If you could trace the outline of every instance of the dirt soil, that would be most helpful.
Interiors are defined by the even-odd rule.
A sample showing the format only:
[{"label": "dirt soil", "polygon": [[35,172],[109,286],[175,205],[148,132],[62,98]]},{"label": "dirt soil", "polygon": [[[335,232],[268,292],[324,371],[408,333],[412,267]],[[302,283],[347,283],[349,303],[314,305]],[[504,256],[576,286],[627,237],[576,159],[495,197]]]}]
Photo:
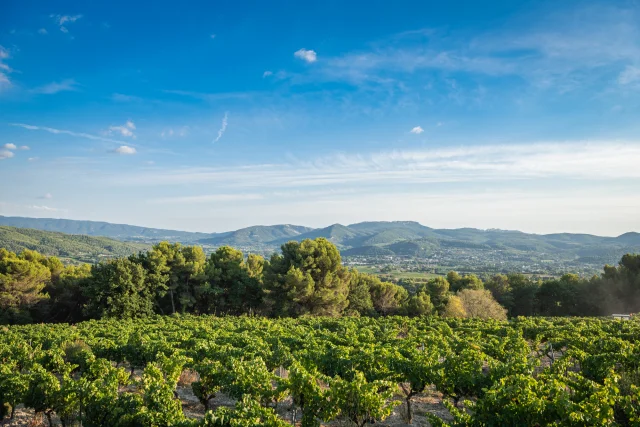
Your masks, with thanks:
[{"label": "dirt soil", "polygon": [[[405,420],[406,408],[404,401],[400,395],[395,397],[401,404],[395,407],[394,412],[383,421],[374,423],[375,425],[392,427],[413,426],[431,426],[426,417],[426,413],[432,413],[446,420],[451,420],[451,416],[443,404],[441,395],[433,389],[429,389],[424,393],[414,396],[412,403],[414,415],[412,424],[407,424]],[[205,413],[204,407],[193,393],[190,386],[178,386],[176,390],[182,404],[184,415],[189,418],[202,419]],[[33,410],[18,406],[16,410],[15,417],[13,421],[5,420],[0,426],[47,427],[49,422],[40,414],[36,415]],[[290,399],[279,403],[275,409],[281,418],[293,424],[293,412]],[[218,393],[215,398],[210,400],[209,407],[213,409],[222,406],[234,407],[236,401],[222,393]],[[339,419],[323,425],[329,427],[345,427],[354,425],[350,421]],[[51,419],[56,427],[61,425],[59,418],[54,415]],[[300,412],[297,411],[297,422],[300,418]]]}]

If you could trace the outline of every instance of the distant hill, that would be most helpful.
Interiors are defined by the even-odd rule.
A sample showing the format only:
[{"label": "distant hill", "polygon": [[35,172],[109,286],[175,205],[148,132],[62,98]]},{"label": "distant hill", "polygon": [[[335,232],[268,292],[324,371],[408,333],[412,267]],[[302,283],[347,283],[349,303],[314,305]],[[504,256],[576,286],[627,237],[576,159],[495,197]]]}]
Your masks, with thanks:
[{"label": "distant hill", "polygon": [[120,240],[148,240],[159,241],[163,240],[180,241],[193,241],[211,236],[211,234],[159,229],[112,223],[91,221],[41,218],[13,217],[0,216],[0,225],[24,228],[31,228],[40,230],[92,236],[101,236],[114,238]]},{"label": "distant hill", "polygon": [[293,239],[305,233],[310,232],[313,228],[286,224],[288,225],[262,226],[254,226],[241,229],[236,231],[223,233],[215,234],[208,238],[199,239],[196,243],[220,246],[225,245],[245,247],[245,246],[270,244],[276,241],[285,241]]},{"label": "distant hill", "polygon": [[510,230],[462,228],[456,229],[434,229],[412,221],[366,222],[347,225],[337,224],[318,229],[294,225],[254,226],[222,233],[200,233],[150,228],[101,222],[13,217],[0,217],[0,225],[9,225],[69,233],[111,237],[122,241],[152,243],[163,240],[202,245],[209,249],[225,245],[268,255],[279,249],[280,245],[290,240],[301,241],[308,238],[324,237],[338,246],[344,257],[411,257],[431,260],[428,262],[454,266],[458,259],[464,259],[465,264],[491,265],[500,270],[507,260],[512,266],[541,266],[561,260],[565,266],[574,263],[589,263],[601,266],[605,263],[615,263],[623,253],[640,252],[640,233],[629,232],[617,237],[604,237],[585,234],[559,233],[543,235]]},{"label": "distant hill", "polygon": [[92,262],[107,258],[127,256],[149,248],[151,246],[144,244],[123,242],[104,237],[92,237],[84,235],[73,235],[56,232],[49,232],[40,230],[0,226],[0,247],[18,253],[26,249],[35,250],[43,254],[76,261]]}]

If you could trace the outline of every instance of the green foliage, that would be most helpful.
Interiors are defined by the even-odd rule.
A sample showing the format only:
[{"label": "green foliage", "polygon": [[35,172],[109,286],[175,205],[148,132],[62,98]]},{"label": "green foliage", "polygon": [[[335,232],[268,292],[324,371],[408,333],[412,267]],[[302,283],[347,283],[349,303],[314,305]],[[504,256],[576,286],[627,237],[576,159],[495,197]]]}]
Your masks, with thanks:
[{"label": "green foliage", "polygon": [[383,420],[392,413],[393,407],[398,403],[391,401],[393,384],[389,382],[381,381],[368,382],[362,372],[355,372],[351,381],[343,380],[339,378],[334,379],[331,385],[331,400],[338,410],[340,415],[350,420],[360,427],[364,426],[367,422],[375,420]]},{"label": "green foliage", "polygon": [[[640,370],[640,322],[590,318],[517,318],[508,323],[494,320],[423,317],[363,317],[278,319],[176,315],[123,320],[113,319],[94,320],[73,325],[20,325],[3,328],[0,334],[0,412],[6,418],[18,404],[50,417],[57,416],[68,425],[80,422],[86,426],[214,426],[285,425],[272,407],[289,396],[304,426],[316,426],[343,418],[359,426],[388,417],[396,403],[392,395],[399,387],[403,392],[410,419],[412,398],[432,386],[442,393],[454,421],[446,421],[428,413],[432,425],[480,426],[539,425],[598,426],[638,424]],[[195,370],[200,378],[191,386],[203,405],[220,390],[237,401],[237,408],[217,408],[200,421],[187,419],[175,394],[179,375],[186,368]],[[126,362],[129,368],[143,368],[142,377],[132,376],[114,364]],[[549,355],[552,345],[555,351],[553,361]]]},{"label": "green foliage", "polygon": [[150,245],[118,241],[104,237],[92,237],[84,235],[71,234],[5,226],[0,226],[0,246],[10,251],[17,253],[27,250],[32,250],[48,256],[56,256],[76,262],[95,262],[105,258],[124,257],[149,248]]},{"label": "green foliage", "polygon": [[248,396],[244,396],[238,403],[235,409],[226,408],[226,407],[219,408],[214,412],[208,412],[203,421],[189,425],[201,427],[252,427],[256,426],[271,427],[290,427],[290,424],[278,418],[277,414],[270,408],[265,408]]},{"label": "green foliage", "polygon": [[91,317],[104,317],[131,318],[147,316],[153,313],[153,307],[154,295],[147,285],[146,278],[146,273],[142,266],[127,259],[119,259],[92,266],[91,277],[83,291],[88,301],[85,312]]},{"label": "green foliage", "polygon": [[265,284],[267,291],[266,299],[274,314],[281,316],[295,316],[307,314],[318,315],[339,316],[348,305],[349,279],[349,272],[341,264],[340,254],[337,247],[322,237],[315,240],[306,240],[301,243],[292,241],[282,245],[282,255],[274,255],[270,262],[269,270],[265,276]]},{"label": "green foliage", "polygon": [[467,317],[474,318],[488,319],[507,320],[507,310],[498,304],[493,297],[490,291],[482,289],[476,290],[469,288],[465,288],[458,293],[457,295],[460,299],[466,313]]}]

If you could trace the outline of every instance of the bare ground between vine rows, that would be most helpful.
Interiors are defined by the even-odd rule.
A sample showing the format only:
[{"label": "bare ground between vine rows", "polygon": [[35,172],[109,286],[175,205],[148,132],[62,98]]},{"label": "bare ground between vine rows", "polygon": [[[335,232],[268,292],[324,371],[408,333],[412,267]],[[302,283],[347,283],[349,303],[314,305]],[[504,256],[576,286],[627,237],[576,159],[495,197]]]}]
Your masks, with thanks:
[{"label": "bare ground between vine rows", "polygon": [[[430,426],[426,417],[426,413],[431,413],[445,419],[451,419],[449,412],[442,403],[441,394],[429,389],[426,393],[416,395],[412,401],[414,416],[412,426]],[[200,419],[205,415],[204,407],[198,400],[189,387],[177,387],[177,393],[182,403],[183,411],[186,417]],[[48,425],[46,419],[40,415],[36,416],[33,410],[19,406],[16,410],[15,418],[10,423],[7,419],[2,426],[44,427]],[[403,403],[395,408],[393,413],[383,421],[375,423],[375,425],[393,427],[410,426],[405,420],[406,408]],[[293,414],[290,399],[279,403],[276,410],[281,418],[291,423]],[[220,392],[215,398],[210,400],[210,408],[222,406],[234,407],[236,401]],[[330,427],[344,427],[354,425],[348,421],[339,419],[323,425]],[[55,425],[61,425],[59,419],[54,415],[52,419]],[[403,401],[400,396],[396,396],[397,401]]]}]

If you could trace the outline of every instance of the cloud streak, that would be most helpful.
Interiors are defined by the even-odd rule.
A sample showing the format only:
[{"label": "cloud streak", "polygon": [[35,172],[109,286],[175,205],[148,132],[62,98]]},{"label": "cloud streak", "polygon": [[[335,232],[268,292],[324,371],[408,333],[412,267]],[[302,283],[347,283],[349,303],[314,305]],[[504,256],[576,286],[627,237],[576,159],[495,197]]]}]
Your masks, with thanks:
[{"label": "cloud streak", "polygon": [[224,116],[222,120],[221,128],[219,129],[218,134],[216,138],[212,143],[216,143],[221,139],[225,132],[227,127],[228,121],[228,112],[225,112]]},{"label": "cloud streak", "polygon": [[418,151],[389,151],[366,155],[352,155],[338,154],[318,159],[291,163],[246,165],[238,167],[192,168],[129,174],[115,177],[113,182],[119,185],[158,186],[194,184],[213,184],[224,182],[226,187],[271,189],[280,188],[331,187],[335,185],[353,188],[375,188],[380,185],[395,186],[416,185],[428,183],[460,183],[528,181],[541,181],[549,179],[594,180],[640,179],[640,171],[637,167],[637,160],[640,156],[640,141],[628,142],[593,141],[595,142],[548,143],[517,145],[464,146],[456,148],[437,148]]},{"label": "cloud streak", "polygon": [[31,90],[32,93],[41,94],[55,94],[60,92],[69,91],[77,91],[78,83],[73,79],[67,79],[60,82],[54,82]]},{"label": "cloud streak", "polygon": [[85,133],[58,129],[21,123],[9,123],[9,125],[23,128],[29,130],[39,130],[48,132],[54,134],[59,134],[68,135],[76,137],[99,141],[115,143],[124,143],[123,141],[99,136],[94,135]]}]

